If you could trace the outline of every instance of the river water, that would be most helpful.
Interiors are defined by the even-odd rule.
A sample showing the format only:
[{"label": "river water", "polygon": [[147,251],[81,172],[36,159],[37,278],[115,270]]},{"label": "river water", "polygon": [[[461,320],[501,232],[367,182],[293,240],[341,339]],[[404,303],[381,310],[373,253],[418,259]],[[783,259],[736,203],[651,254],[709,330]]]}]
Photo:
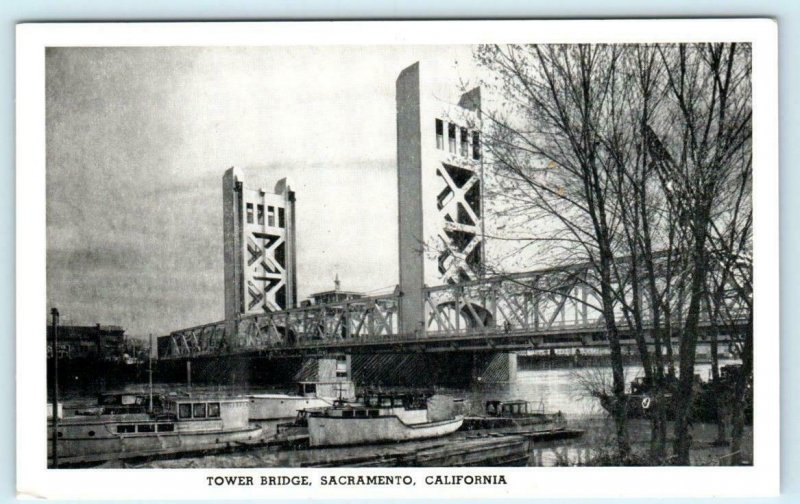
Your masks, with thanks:
[{"label": "river water", "polygon": [[[587,368],[519,371],[515,382],[496,384],[476,384],[470,389],[464,391],[472,404],[472,412],[478,414],[484,401],[490,399],[521,399],[529,401],[536,407],[541,405],[544,410],[550,412],[561,411],[570,419],[582,419],[603,416],[603,411],[597,400],[589,396],[588,389],[603,383],[611,389],[611,369],[607,367],[585,367]],[[636,377],[643,376],[643,369],[639,366],[624,366],[626,388],[629,393],[630,384]],[[695,373],[704,381],[709,380],[711,364],[696,364]],[[720,360],[720,367],[736,361]]]}]

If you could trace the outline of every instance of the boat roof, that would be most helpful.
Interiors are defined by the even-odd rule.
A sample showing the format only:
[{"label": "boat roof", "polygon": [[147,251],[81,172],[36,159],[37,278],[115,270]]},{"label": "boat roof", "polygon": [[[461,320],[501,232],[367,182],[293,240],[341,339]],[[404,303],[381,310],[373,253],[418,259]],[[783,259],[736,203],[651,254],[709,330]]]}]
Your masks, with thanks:
[{"label": "boat roof", "polygon": [[322,381],[306,380],[304,381],[299,381],[295,383],[300,384],[344,384],[353,383],[349,380],[332,380]]},{"label": "boat roof", "polygon": [[246,398],[232,398],[210,397],[177,397],[168,399],[175,403],[196,402],[205,402],[228,403],[235,403],[246,402],[249,400]]}]

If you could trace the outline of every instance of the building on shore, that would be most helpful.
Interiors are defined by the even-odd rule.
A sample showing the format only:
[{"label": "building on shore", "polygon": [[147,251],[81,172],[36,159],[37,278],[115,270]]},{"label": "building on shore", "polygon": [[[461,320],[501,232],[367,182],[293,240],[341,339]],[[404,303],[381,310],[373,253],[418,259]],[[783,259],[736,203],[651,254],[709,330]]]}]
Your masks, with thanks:
[{"label": "building on shore", "polygon": [[309,298],[301,302],[301,306],[305,307],[324,304],[344,302],[359,299],[364,297],[363,293],[352,291],[346,291],[341,289],[341,283],[337,275],[334,282],[335,286],[333,290],[317,292],[309,295]]},{"label": "building on shore", "polygon": [[[91,359],[112,361],[121,359],[125,351],[125,342],[124,329],[118,326],[97,324],[92,326],[74,326],[64,325],[58,327],[58,340],[56,350],[59,360],[68,359]],[[47,326],[47,356],[49,360],[56,354],[53,347],[53,326]]]}]

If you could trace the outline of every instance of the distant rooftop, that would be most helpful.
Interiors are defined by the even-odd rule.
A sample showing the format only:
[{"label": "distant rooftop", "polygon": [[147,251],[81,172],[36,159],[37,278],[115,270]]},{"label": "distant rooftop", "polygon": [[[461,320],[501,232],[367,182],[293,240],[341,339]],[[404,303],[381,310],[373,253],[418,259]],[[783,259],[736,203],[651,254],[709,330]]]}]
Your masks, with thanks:
[{"label": "distant rooftop", "polygon": [[313,293],[309,295],[309,300],[315,304],[336,302],[339,301],[346,301],[352,299],[356,299],[364,297],[364,293],[353,291],[341,290],[341,283],[337,273],[334,281],[335,289]]}]

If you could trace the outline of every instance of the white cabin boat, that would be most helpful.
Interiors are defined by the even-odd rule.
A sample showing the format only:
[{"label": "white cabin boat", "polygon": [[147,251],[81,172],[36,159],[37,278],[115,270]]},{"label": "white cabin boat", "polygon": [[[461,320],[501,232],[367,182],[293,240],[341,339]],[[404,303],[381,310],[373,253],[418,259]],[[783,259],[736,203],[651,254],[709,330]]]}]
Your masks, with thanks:
[{"label": "white cabin boat", "polygon": [[298,382],[298,391],[297,395],[281,394],[255,394],[248,396],[249,402],[249,411],[250,419],[254,421],[277,420],[294,419],[300,410],[304,410],[329,407],[333,405],[336,400],[353,398],[355,394],[354,385],[351,381],[309,382]]},{"label": "white cabin boat", "polygon": [[367,444],[387,442],[396,442],[445,436],[454,432],[460,428],[463,422],[463,415],[451,415],[444,418],[437,418],[429,408],[430,398],[412,394],[389,394],[377,393],[364,395],[353,402],[338,401],[333,407],[315,411],[308,411],[305,416],[308,428],[309,443],[311,447]]},{"label": "white cabin boat", "polygon": [[[104,414],[67,416],[59,420],[57,446],[59,464],[80,463],[218,449],[238,445],[258,442],[262,434],[262,426],[249,424],[248,403],[247,399],[193,398],[168,399],[161,414],[135,413],[110,415]],[[48,459],[52,459],[52,422],[48,424]]]}]

